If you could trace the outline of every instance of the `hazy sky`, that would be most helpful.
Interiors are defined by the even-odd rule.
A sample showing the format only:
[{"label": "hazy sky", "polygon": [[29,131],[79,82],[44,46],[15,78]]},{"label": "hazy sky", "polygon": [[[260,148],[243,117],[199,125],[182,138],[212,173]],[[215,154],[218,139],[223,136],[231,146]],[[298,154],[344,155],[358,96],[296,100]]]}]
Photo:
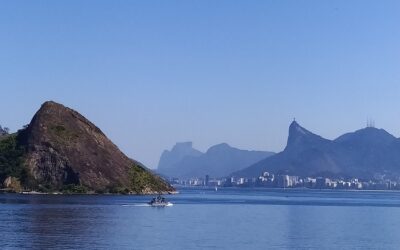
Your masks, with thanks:
[{"label": "hazy sky", "polygon": [[327,138],[333,139],[343,133],[364,127],[368,116],[376,121],[376,125],[399,137],[400,131],[400,1],[325,1],[321,0],[309,1],[214,1],[110,1],[13,1],[0,1],[0,124],[9,127],[14,131],[26,124],[44,101],[55,100],[79,111],[98,126],[128,155],[154,168],[162,151],[170,148],[178,141],[193,141],[196,148],[203,150],[214,144],[225,142],[240,148],[279,151],[285,146],[288,127],[294,116],[306,128]]}]

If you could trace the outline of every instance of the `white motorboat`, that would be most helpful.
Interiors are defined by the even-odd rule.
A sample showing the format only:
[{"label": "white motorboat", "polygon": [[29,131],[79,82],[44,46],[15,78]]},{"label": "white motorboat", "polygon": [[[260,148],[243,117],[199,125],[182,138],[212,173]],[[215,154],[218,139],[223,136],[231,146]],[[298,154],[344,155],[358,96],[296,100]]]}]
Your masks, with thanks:
[{"label": "white motorboat", "polygon": [[156,207],[169,207],[174,205],[172,203],[167,201],[164,197],[158,196],[157,197],[152,199],[148,204],[151,206]]}]

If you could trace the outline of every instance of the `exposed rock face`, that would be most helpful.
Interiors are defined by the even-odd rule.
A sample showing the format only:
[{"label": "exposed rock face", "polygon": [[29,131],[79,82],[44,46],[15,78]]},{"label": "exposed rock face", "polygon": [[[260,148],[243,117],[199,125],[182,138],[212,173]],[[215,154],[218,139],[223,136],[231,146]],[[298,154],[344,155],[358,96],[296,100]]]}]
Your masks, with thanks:
[{"label": "exposed rock face", "polygon": [[[173,191],[173,188],[159,177],[154,175],[138,163],[128,158],[105,136],[101,130],[77,112],[54,102],[46,102],[35,115],[28,127],[23,133],[26,147],[25,164],[35,182],[43,186],[53,189],[59,189],[67,185],[80,185],[95,191],[105,191],[115,189],[120,189],[130,192],[140,193],[163,192]],[[133,176],[133,172],[141,174]],[[139,178],[145,179],[139,182]]]},{"label": "exposed rock face", "polygon": [[12,191],[16,192],[20,192],[22,189],[20,181],[17,178],[9,176],[9,177],[6,178],[3,183],[3,187]]}]

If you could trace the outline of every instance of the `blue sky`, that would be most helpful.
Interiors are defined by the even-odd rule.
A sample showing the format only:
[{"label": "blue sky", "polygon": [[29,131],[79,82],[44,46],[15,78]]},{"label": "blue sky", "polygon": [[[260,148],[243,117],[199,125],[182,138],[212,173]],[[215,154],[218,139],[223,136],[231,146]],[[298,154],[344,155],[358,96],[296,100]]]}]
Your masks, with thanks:
[{"label": "blue sky", "polygon": [[0,124],[14,131],[26,124],[44,101],[54,100],[77,110],[95,123],[128,155],[154,168],[162,151],[179,141],[193,141],[196,148],[203,150],[214,144],[225,142],[240,148],[279,151],[285,146],[288,127],[294,116],[306,128],[327,138],[333,139],[341,134],[364,127],[368,117],[375,120],[376,125],[399,137],[400,131],[400,7],[400,1],[300,1],[205,1],[0,1]]}]

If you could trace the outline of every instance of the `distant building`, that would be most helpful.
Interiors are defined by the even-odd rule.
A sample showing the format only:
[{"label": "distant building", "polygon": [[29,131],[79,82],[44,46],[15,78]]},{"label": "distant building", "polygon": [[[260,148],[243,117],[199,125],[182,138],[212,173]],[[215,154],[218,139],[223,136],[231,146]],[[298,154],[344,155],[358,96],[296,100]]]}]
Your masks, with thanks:
[{"label": "distant building", "polygon": [[299,177],[297,176],[289,176],[288,185],[288,187],[293,187],[297,186],[297,185],[299,182]]},{"label": "distant building", "polygon": [[321,177],[318,177],[316,180],[316,188],[322,189],[326,188],[330,188],[331,184],[330,186],[331,182],[330,179]]},{"label": "distant building", "polygon": [[190,179],[189,184],[189,185],[194,186],[203,186],[204,184],[203,180],[196,178],[192,179]]},{"label": "distant building", "polygon": [[287,175],[279,175],[277,178],[277,187],[284,188],[290,187],[289,186],[289,176]]},{"label": "distant building", "polygon": [[214,180],[209,180],[208,186],[213,186],[213,187],[217,186],[221,186],[222,185],[222,181],[220,180],[212,179]]}]

